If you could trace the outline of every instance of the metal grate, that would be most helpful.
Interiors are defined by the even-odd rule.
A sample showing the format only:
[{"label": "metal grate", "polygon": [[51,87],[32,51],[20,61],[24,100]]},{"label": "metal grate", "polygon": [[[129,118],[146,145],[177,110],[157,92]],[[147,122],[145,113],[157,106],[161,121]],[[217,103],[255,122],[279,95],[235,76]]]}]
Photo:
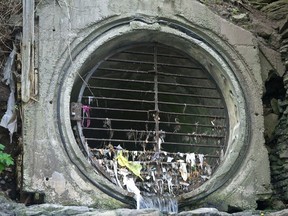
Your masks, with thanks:
[{"label": "metal grate", "polygon": [[146,44],[139,46],[135,46],[116,53],[102,62],[89,79],[82,87],[84,90],[77,103],[73,103],[71,107],[72,117],[72,123],[78,122],[79,142],[89,154],[93,154],[93,163],[100,172],[110,180],[122,187],[121,176],[116,173],[122,168],[118,166],[115,171],[116,155],[121,151],[131,161],[142,164],[141,175],[145,181],[136,179],[136,184],[143,192],[179,195],[180,194],[195,189],[209,179],[220,163],[225,151],[228,126],[226,108],[220,92],[210,75],[194,60],[175,49],[157,44]]}]

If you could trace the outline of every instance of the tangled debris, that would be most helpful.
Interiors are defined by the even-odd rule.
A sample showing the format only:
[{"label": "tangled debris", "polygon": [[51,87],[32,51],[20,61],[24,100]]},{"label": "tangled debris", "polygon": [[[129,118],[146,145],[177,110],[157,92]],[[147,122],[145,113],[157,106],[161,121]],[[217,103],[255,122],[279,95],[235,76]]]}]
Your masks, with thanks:
[{"label": "tangled debris", "polygon": [[[214,171],[212,166],[207,161],[203,154],[187,153],[174,153],[162,151],[158,152],[152,151],[131,151],[123,149],[120,145],[116,146],[109,145],[104,148],[99,149],[99,148],[90,149],[92,156],[93,163],[100,172],[109,180],[120,187],[125,188],[129,191],[127,181],[132,179],[138,189],[145,195],[163,195],[176,196],[182,193],[188,192],[198,187],[210,178]],[[154,155],[157,154],[157,159]]]}]

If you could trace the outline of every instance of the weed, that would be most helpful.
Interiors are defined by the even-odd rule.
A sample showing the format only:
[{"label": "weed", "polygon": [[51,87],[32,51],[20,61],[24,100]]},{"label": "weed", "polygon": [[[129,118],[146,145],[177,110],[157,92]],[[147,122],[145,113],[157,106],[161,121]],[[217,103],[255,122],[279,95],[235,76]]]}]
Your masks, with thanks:
[{"label": "weed", "polygon": [[13,159],[11,155],[3,152],[3,151],[5,147],[4,145],[0,144],[0,173],[7,167],[14,164],[14,163]]}]

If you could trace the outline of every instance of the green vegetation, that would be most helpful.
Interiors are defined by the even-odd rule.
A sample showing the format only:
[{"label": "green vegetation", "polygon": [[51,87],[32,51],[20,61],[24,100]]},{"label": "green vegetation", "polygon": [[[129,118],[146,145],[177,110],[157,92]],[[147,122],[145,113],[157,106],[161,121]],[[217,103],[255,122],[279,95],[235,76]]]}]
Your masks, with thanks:
[{"label": "green vegetation", "polygon": [[4,145],[0,144],[0,173],[7,167],[14,164],[13,158],[12,158],[10,154],[4,153],[3,151],[5,147]]}]

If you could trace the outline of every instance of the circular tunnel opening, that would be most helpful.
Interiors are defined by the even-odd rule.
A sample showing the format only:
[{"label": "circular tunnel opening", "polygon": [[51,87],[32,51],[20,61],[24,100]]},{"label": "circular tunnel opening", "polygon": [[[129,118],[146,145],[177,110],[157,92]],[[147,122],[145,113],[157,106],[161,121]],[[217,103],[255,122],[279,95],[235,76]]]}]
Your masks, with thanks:
[{"label": "circular tunnel opening", "polygon": [[122,188],[128,187],[124,182],[131,178],[143,194],[177,196],[197,188],[210,179],[223,159],[227,145],[229,130],[228,116],[225,102],[221,92],[211,75],[201,64],[180,50],[157,43],[145,43],[122,48],[95,63],[94,69],[78,82],[74,86],[71,99],[71,122],[77,142],[85,155],[89,158],[96,169],[110,181]]}]

